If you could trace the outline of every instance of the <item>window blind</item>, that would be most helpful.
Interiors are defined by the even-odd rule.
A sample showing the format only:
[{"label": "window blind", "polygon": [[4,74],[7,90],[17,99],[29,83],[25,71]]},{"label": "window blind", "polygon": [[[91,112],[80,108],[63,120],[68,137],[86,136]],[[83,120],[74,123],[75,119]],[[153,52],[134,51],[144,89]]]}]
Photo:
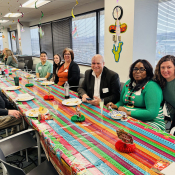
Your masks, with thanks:
[{"label": "window blind", "polygon": [[47,55],[49,59],[53,59],[53,53],[52,38],[51,23],[46,23],[48,24],[42,24],[41,27],[44,33],[43,37],[40,37],[40,45],[41,51],[43,51],[47,52]]},{"label": "window blind", "polygon": [[57,21],[52,23],[53,40],[53,43],[54,55],[56,54],[60,54],[62,57],[63,50],[67,47],[71,48],[71,19],[69,18],[67,19],[65,19]]},{"label": "window blind", "polygon": [[74,53],[75,61],[80,64],[90,65],[92,57],[96,54],[96,12],[95,12],[84,15],[78,16],[77,17],[72,19],[72,45]]},{"label": "window blind", "polygon": [[166,55],[175,55],[175,0],[165,1],[160,0],[159,2],[158,9],[158,17],[157,28],[157,32],[156,51],[156,65],[160,58],[161,58]]}]

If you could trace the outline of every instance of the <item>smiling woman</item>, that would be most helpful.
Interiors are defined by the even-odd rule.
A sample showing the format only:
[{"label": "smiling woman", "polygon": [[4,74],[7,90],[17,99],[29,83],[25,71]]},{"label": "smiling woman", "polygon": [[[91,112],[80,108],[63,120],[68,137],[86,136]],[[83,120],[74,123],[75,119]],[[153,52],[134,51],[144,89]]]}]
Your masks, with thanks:
[{"label": "smiling woman", "polygon": [[167,55],[160,59],[156,67],[155,74],[154,78],[161,87],[163,90],[163,96],[165,100],[168,111],[169,116],[170,115],[172,122],[171,128],[170,129],[175,126],[175,90],[174,92],[175,86],[175,57],[171,55]]},{"label": "smiling woman", "polygon": [[150,125],[159,129],[165,130],[165,126],[162,108],[161,104],[163,100],[163,98],[162,91],[160,87],[156,82],[152,81],[153,75],[153,69],[150,63],[146,60],[141,60],[139,59],[132,64],[130,68],[130,75],[129,73],[130,80],[127,81],[124,86],[121,93],[120,100],[115,106],[113,103],[108,103],[107,106],[110,106],[119,110],[120,111],[124,111],[128,115],[132,117],[140,120],[149,124]]},{"label": "smiling woman", "polygon": [[73,61],[74,59],[74,54],[73,50],[69,48],[65,48],[63,52],[63,57],[65,62],[61,64],[58,72],[56,76],[56,79],[58,79],[58,85],[60,86],[64,86],[65,82],[68,81],[69,85],[72,86],[77,86],[77,87],[72,88],[71,90],[77,91],[77,88],[79,83],[80,75],[80,70],[78,64]]}]

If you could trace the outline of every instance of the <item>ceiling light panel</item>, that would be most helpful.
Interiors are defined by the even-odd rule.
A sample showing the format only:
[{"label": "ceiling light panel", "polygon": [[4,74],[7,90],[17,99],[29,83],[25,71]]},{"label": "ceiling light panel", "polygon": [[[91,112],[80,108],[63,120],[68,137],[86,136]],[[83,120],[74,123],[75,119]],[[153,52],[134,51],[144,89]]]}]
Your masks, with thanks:
[{"label": "ceiling light panel", "polygon": [[0,20],[0,23],[5,23],[9,21],[10,20]]},{"label": "ceiling light panel", "polygon": [[18,17],[22,15],[21,13],[8,13],[3,17]]},{"label": "ceiling light panel", "polygon": [[51,1],[40,0],[38,1],[34,0],[30,0],[25,3],[21,5],[23,6],[21,7],[28,8],[35,8],[35,3],[36,1],[36,6],[37,8],[42,6],[50,2]]}]

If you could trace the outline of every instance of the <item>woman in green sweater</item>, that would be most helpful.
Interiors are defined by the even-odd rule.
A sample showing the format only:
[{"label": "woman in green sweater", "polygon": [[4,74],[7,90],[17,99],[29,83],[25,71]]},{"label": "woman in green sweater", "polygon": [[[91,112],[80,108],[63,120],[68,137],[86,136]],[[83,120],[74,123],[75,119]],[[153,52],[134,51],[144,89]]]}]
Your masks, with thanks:
[{"label": "woman in green sweater", "polygon": [[172,129],[175,125],[175,57],[171,55],[167,55],[160,59],[157,65],[155,70],[155,74],[154,78],[161,87],[163,91],[163,95],[167,109],[167,111],[171,118],[172,123],[170,129]]},{"label": "woman in green sweater", "polygon": [[140,120],[158,129],[165,130],[165,126],[162,107],[161,108],[161,104],[163,100],[163,96],[162,91],[160,87],[156,82],[152,81],[153,75],[153,69],[151,65],[147,60],[143,60],[139,59],[132,64],[130,68],[130,72],[129,74],[130,80],[127,81],[124,86],[121,93],[120,97],[120,101],[116,104],[114,104],[111,102],[107,104],[107,107],[110,106],[113,108],[117,109],[120,111],[124,111],[127,115]]},{"label": "woman in green sweater", "polygon": [[6,57],[5,55],[5,64],[11,66],[18,68],[18,63],[17,59],[13,54],[11,50],[6,50],[5,53]]}]

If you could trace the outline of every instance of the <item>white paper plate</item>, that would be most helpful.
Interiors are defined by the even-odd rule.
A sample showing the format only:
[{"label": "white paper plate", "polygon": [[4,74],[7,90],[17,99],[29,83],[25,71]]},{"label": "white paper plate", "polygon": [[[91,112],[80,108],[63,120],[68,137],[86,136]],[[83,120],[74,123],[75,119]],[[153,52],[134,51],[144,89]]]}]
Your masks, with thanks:
[{"label": "white paper plate", "polygon": [[13,90],[17,90],[21,88],[21,86],[9,86],[11,87],[8,87],[4,90],[10,90],[8,91]]},{"label": "white paper plate", "polygon": [[22,69],[12,68],[11,71],[18,71]]},{"label": "white paper plate", "polygon": [[47,79],[45,78],[36,78],[33,80],[38,81],[43,81]]},{"label": "white paper plate", "polygon": [[32,79],[36,77],[36,75],[25,75],[24,77],[28,79]]},{"label": "white paper plate", "polygon": [[115,110],[108,113],[108,115],[112,117],[110,118],[117,119],[121,119],[123,115],[126,115],[126,113],[122,111],[117,111]]},{"label": "white paper plate", "polygon": [[[39,113],[39,108],[36,108],[29,110],[26,112],[26,116],[33,117],[38,117],[38,115],[40,112]],[[49,113],[49,110],[47,108],[43,108],[46,110],[41,114],[45,114]]]},{"label": "white paper plate", "polygon": [[0,62],[0,65],[4,65],[4,63],[2,62]]},{"label": "white paper plate", "polygon": [[50,81],[49,81],[45,81],[40,84],[42,85],[47,85],[45,86],[49,85],[53,85],[55,83]]},{"label": "white paper plate", "polygon": [[23,97],[18,97],[14,100],[18,101],[22,101],[20,102],[25,101],[29,101],[35,98],[34,96],[27,96]]},{"label": "white paper plate", "polygon": [[78,98],[70,98],[72,99],[67,99],[63,101],[62,102],[63,105],[70,106],[74,106],[78,105],[82,103],[82,100]]}]

